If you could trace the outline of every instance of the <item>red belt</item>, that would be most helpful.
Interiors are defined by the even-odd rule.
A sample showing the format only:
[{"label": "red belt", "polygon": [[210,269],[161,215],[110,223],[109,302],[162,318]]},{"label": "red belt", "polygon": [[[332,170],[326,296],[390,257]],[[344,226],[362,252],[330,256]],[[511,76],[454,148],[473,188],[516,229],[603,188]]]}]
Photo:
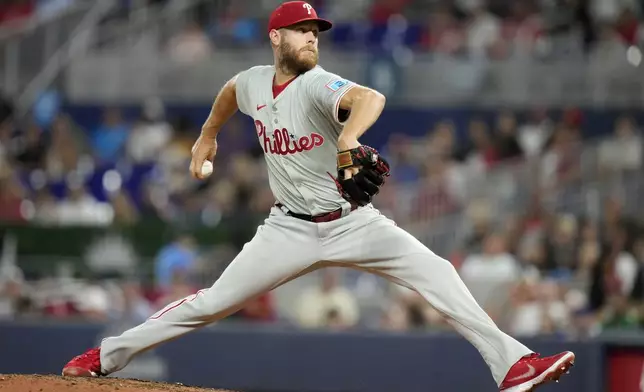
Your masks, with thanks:
[{"label": "red belt", "polygon": [[[342,208],[326,213],[313,216],[309,215],[294,213],[286,209],[284,205],[280,203],[276,203],[276,206],[284,211],[288,215],[299,219],[316,223],[327,222],[333,221],[338,219],[342,217]],[[351,211],[353,211],[359,207],[355,204],[351,203]]]}]

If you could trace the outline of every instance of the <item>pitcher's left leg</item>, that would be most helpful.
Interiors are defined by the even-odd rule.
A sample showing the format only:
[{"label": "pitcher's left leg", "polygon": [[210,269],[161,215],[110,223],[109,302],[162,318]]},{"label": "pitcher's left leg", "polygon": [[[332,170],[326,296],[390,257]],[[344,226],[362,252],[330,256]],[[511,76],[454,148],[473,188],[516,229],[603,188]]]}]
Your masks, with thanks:
[{"label": "pitcher's left leg", "polygon": [[[510,369],[530,358],[531,350],[499,329],[492,320],[478,304],[450,262],[436,255],[410,234],[396,226],[394,222],[379,213],[375,208],[367,207],[358,210],[345,219],[340,220],[330,236],[330,245],[323,250],[326,260],[348,263],[358,268],[384,276],[394,282],[408,287],[418,292],[437,310],[444,315],[450,324],[463,336],[476,347],[489,367],[496,382],[505,389],[503,384]],[[517,374],[517,385],[526,380],[521,379],[522,374]],[[521,391],[530,389],[516,389]]]}]

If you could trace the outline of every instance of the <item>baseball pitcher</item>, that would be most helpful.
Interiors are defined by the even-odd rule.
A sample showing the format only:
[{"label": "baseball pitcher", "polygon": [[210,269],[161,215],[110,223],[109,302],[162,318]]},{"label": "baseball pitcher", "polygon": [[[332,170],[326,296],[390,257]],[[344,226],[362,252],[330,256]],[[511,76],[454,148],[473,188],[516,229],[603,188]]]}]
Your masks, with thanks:
[{"label": "baseball pitcher", "polygon": [[359,143],[359,139],[377,120],[385,105],[385,97],[378,92],[345,79],[318,66],[318,34],[332,28],[331,22],[320,18],[312,6],[301,0],[282,3],[270,16],[267,32],[274,55],[274,65],[255,66],[239,73],[226,83],[218,94],[193,148],[190,172],[196,178],[203,179],[202,167],[205,161],[212,161],[217,153],[217,134],[238,109],[253,119],[258,140],[265,153],[271,189],[276,201],[265,221],[213,286],[168,305],[140,325],[120,335],[103,339],[100,346],[72,359],[63,369],[63,375],[93,377],[110,374],[124,368],[135,355],[226,317],[243,307],[248,300],[317,269],[329,266],[341,266],[376,274],[420,293],[466,339],[477,348],[500,389],[507,392],[525,392],[567,373],[576,358],[571,351],[543,358],[500,330],[476,302],[450,262],[438,256],[372,206],[371,202],[389,175],[389,164],[375,149]]}]

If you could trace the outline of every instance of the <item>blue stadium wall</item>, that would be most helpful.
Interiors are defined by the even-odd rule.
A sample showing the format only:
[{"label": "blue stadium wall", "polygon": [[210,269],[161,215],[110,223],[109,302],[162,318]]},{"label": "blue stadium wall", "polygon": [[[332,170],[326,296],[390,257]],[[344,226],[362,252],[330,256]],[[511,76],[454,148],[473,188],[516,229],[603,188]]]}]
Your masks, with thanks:
[{"label": "blue stadium wall", "polygon": [[[215,327],[189,334],[138,357],[124,370],[130,373],[116,373],[115,377],[130,377],[180,383],[197,386],[227,388],[247,392],[336,392],[362,391],[369,392],[458,392],[463,391],[492,392],[497,390],[488,369],[475,349],[458,335],[420,333],[403,335],[384,333],[308,332],[221,324]],[[48,324],[34,322],[30,323],[0,323],[0,373],[43,374],[58,374],[66,361],[89,347],[97,345],[101,338],[114,332],[99,324]],[[577,352],[577,361],[573,371],[559,384],[542,388],[543,392],[569,391],[598,392],[640,392],[640,378],[644,361],[644,349],[636,342],[609,342],[605,341],[567,342],[557,339],[542,338],[523,341],[536,351],[546,354],[568,349]]]}]

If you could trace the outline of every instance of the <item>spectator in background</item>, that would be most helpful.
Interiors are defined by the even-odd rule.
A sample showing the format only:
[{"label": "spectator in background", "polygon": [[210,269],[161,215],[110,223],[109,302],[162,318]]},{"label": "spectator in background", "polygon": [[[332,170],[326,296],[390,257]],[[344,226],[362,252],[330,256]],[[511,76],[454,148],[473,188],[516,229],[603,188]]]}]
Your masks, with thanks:
[{"label": "spectator in background", "polygon": [[[10,319],[16,316],[19,312],[22,304],[26,299],[26,291],[24,274],[17,266],[7,263],[3,260],[0,260],[0,320],[5,319]],[[0,240],[4,240],[1,236]]]},{"label": "spectator in background", "polygon": [[323,14],[330,20],[336,21],[338,24],[352,22],[356,21],[356,19],[362,22],[365,19],[369,17],[369,9],[371,8],[373,1],[371,0],[355,0],[350,2],[333,0],[331,1],[322,1],[320,5],[311,4],[317,10],[319,15]]},{"label": "spectator in background", "polygon": [[173,126],[174,132],[172,139],[166,146],[158,158],[157,165],[159,181],[163,183],[164,190],[171,196],[183,192],[193,186],[194,182],[190,177],[185,175],[185,168],[189,165],[191,157],[191,148],[194,142],[194,136],[198,131],[187,117],[182,116],[178,118]]},{"label": "spectator in background", "polygon": [[445,120],[437,123],[433,130],[427,134],[424,158],[441,158],[450,160],[454,154],[456,148],[455,131],[455,126],[450,120]]},{"label": "spectator in background", "polygon": [[634,244],[633,251],[634,256],[638,262],[637,267],[637,271],[633,288],[631,292],[630,299],[637,311],[640,327],[644,327],[644,224],[639,229],[638,237]]},{"label": "spectator in background", "polygon": [[622,174],[632,173],[635,175],[642,175],[638,172],[643,166],[643,145],[644,141],[639,130],[636,125],[634,119],[630,117],[622,116],[616,120],[613,137],[608,138],[602,141],[599,148],[599,169],[601,174],[607,177]]},{"label": "spectator in background", "polygon": [[38,185],[34,187],[34,193],[32,197],[35,209],[35,214],[32,220],[34,224],[45,226],[52,226],[58,224],[57,209],[57,201],[54,196],[46,186],[38,184]]},{"label": "spectator in background", "polygon": [[543,150],[552,132],[552,124],[547,112],[545,109],[534,109],[529,112],[528,117],[526,122],[519,126],[518,135],[517,135],[519,144],[521,149],[527,158],[533,158],[539,156]]},{"label": "spectator in background", "polygon": [[248,4],[240,1],[229,2],[225,12],[224,12],[213,25],[211,30],[215,30],[211,34],[217,37],[220,42],[224,41],[233,45],[238,48],[244,45],[250,45],[256,43],[260,26],[257,20],[249,16]]},{"label": "spectator in background", "polygon": [[66,198],[58,203],[56,210],[57,225],[66,226],[108,226],[113,222],[114,214],[113,209],[109,203],[98,201],[86,188],[83,179],[77,176],[72,176],[67,180],[68,193]]},{"label": "spectator in background", "polygon": [[49,147],[45,161],[45,169],[49,178],[58,181],[62,180],[66,174],[78,169],[81,173],[85,171],[83,167],[83,161],[90,161],[91,150],[88,139],[87,134],[74,123],[70,116],[63,114],[56,116],[52,124]]},{"label": "spectator in background", "polygon": [[27,196],[24,188],[13,171],[10,166],[0,166],[0,221],[19,223],[23,223],[27,220],[23,210],[22,211],[23,201]]},{"label": "spectator in background", "polygon": [[594,68],[595,72],[600,72],[604,75],[609,75],[620,71],[627,48],[626,44],[610,22],[601,22],[597,28],[597,41],[592,45],[590,54],[589,61]]},{"label": "spectator in background", "polygon": [[418,221],[430,221],[437,218],[454,213],[459,209],[464,193],[464,178],[456,167],[447,158],[439,157],[429,157],[423,166],[424,173],[418,189],[417,198],[414,202],[413,206],[414,215]]},{"label": "spectator in background", "polygon": [[634,290],[637,283],[639,263],[635,256],[637,240],[636,228],[630,226],[628,221],[622,220],[618,229],[613,232],[609,241],[606,245],[595,272],[593,285],[591,289],[591,297],[595,306],[600,305],[600,319],[605,329],[620,329],[624,328],[631,329],[639,327],[638,309],[632,306],[630,300],[634,295]]},{"label": "spectator in background", "polygon": [[633,246],[635,242],[634,233],[623,219],[603,244],[599,259],[592,272],[589,292],[590,308],[602,317],[609,315],[620,315],[614,317],[620,317],[624,315],[625,308],[624,299],[630,297],[636,282],[638,267],[638,263],[633,254]]},{"label": "spectator in background", "polygon": [[466,215],[471,227],[470,231],[464,240],[464,250],[469,254],[480,254],[483,250],[484,243],[488,234],[492,231],[492,215],[493,213],[491,205],[487,202],[483,200],[474,200],[467,206]]},{"label": "spectator in background", "polygon": [[579,231],[577,220],[573,215],[568,214],[565,214],[555,217],[550,234],[546,240],[547,244],[546,247],[547,251],[546,262],[544,272],[555,275],[564,276],[569,277],[572,270],[576,268],[578,239],[577,235]]},{"label": "spectator in background", "polygon": [[466,38],[469,55],[478,58],[485,58],[494,52],[500,41],[501,37],[501,24],[498,17],[489,12],[484,0],[461,0],[459,2],[467,16]]},{"label": "spectator in background", "polygon": [[496,159],[500,161],[511,160],[515,160],[519,159],[524,155],[518,141],[517,128],[517,120],[514,114],[508,111],[502,111],[497,118],[497,125],[495,137],[495,151]]},{"label": "spectator in background", "polygon": [[377,25],[386,25],[390,17],[394,15],[402,13],[405,7],[411,0],[375,0],[372,5],[371,9],[369,13],[371,22]]},{"label": "spectator in background", "polygon": [[419,177],[419,168],[417,163],[414,159],[414,155],[411,151],[414,144],[408,135],[395,133],[391,133],[387,145],[387,149],[384,153],[391,167],[392,177],[392,181],[399,183],[415,183]]},{"label": "spectator in background", "polygon": [[508,17],[503,21],[502,34],[503,39],[513,52],[517,54],[532,54],[543,32],[543,23],[540,15],[534,6],[535,4],[530,0],[516,0],[508,3],[510,8]]},{"label": "spectator in background", "polygon": [[172,139],[173,133],[172,126],[165,120],[165,109],[162,101],[157,98],[150,98],[145,101],[143,105],[141,117],[138,122],[134,124],[131,134],[127,142],[127,149],[128,155],[135,163],[146,163],[153,162]]},{"label": "spectator in background", "polygon": [[120,110],[116,108],[109,108],[104,111],[103,123],[95,130],[93,137],[93,146],[96,157],[103,163],[110,162],[115,162],[122,154],[130,133],[130,126],[124,122]]},{"label": "spectator in background", "polygon": [[533,280],[526,280],[519,285],[512,295],[513,308],[510,324],[509,331],[513,336],[522,337],[532,337],[544,334],[565,334],[569,327],[572,320],[569,310],[561,295],[561,288],[556,281],[548,280],[541,282]]},{"label": "spectator in background", "polygon": [[344,329],[353,327],[358,323],[360,314],[358,305],[355,296],[346,288],[341,286],[338,281],[339,277],[337,269],[328,268],[318,272],[321,279],[321,284],[304,290],[299,299],[296,312],[299,324],[306,328],[321,328],[327,326],[332,326],[338,329]]},{"label": "spectator in background", "polygon": [[14,132],[13,124],[10,120],[6,120],[0,123],[0,167],[6,167],[13,158],[14,146],[13,140]]},{"label": "spectator in background", "polygon": [[637,308],[631,306],[626,296],[616,294],[608,297],[606,307],[602,310],[600,321],[604,330],[627,329],[633,330],[640,327],[640,321]]},{"label": "spectator in background", "polygon": [[133,239],[125,235],[122,231],[116,230],[99,231],[87,244],[84,244],[84,250],[82,257],[87,267],[97,276],[131,276],[137,271],[138,256],[135,248],[133,244]]},{"label": "spectator in background", "polygon": [[241,320],[259,323],[260,322],[264,323],[276,321],[277,317],[273,294],[268,292],[245,303],[244,307],[231,318],[235,319],[236,318]]},{"label": "spectator in background", "polygon": [[175,301],[180,300],[189,296],[195,296],[200,294],[193,285],[189,283],[187,273],[182,270],[175,270],[170,280],[171,284],[161,290],[157,289],[154,293],[155,300],[154,303],[154,308],[158,309],[162,309],[169,304]]},{"label": "spectator in background", "polygon": [[102,281],[91,279],[80,287],[73,301],[73,306],[76,313],[85,319],[97,322],[104,322],[108,321],[112,307],[112,299],[104,286]]},{"label": "spectator in background", "polygon": [[629,46],[640,46],[644,41],[644,29],[641,22],[638,18],[637,12],[633,9],[638,7],[636,6],[625,6],[616,21],[616,30],[625,44]]},{"label": "spectator in background", "polygon": [[139,323],[144,321],[155,313],[151,305],[144,296],[142,288],[140,283],[136,281],[130,280],[131,281],[126,281],[121,284],[122,296],[123,301],[120,307],[116,309],[118,312],[118,317],[123,320],[134,323]]},{"label": "spectator in background", "polygon": [[415,291],[401,286],[390,286],[393,293],[391,301],[384,310],[381,321],[381,328],[388,330],[408,331],[411,330],[426,330],[432,328],[449,328],[447,323],[439,313],[425,301],[423,297]]},{"label": "spectator in background", "polygon": [[445,3],[439,3],[429,15],[429,20],[427,24],[427,28],[421,40],[421,45],[425,48],[436,53],[442,53],[450,55],[456,54],[463,49],[465,42],[465,36],[458,22],[449,5]]},{"label": "spectator in background", "polygon": [[172,219],[173,210],[171,207],[169,195],[167,189],[161,184],[150,180],[146,180],[142,183],[141,198],[138,208],[140,216],[149,221],[156,221],[160,224],[165,224]]},{"label": "spectator in background", "polygon": [[15,139],[15,160],[28,169],[40,168],[44,167],[45,158],[48,147],[48,143],[47,138],[40,126],[34,122],[31,122],[27,127],[24,133]]},{"label": "spectator in background", "polygon": [[584,292],[588,292],[591,280],[592,272],[598,262],[601,250],[601,246],[599,239],[598,225],[594,222],[590,220],[583,220],[580,224],[581,228],[579,236],[579,245],[577,249],[576,264],[576,268],[573,279],[571,283],[571,287],[575,287]]},{"label": "spectator in background", "polygon": [[[558,190],[570,185],[574,185],[580,178],[581,171],[580,158],[579,134],[570,126],[563,123],[559,123],[553,135],[550,145],[546,147],[540,164],[541,182],[544,191]],[[557,197],[559,193],[552,193],[552,196]]]},{"label": "spectator in background", "polygon": [[155,260],[155,275],[157,288],[163,291],[169,290],[173,283],[173,279],[178,275],[188,277],[193,273],[197,266],[197,259],[196,244],[194,238],[187,234],[179,234],[174,241],[161,249]]},{"label": "spectator in background", "polygon": [[184,29],[171,39],[168,44],[168,48],[169,54],[173,62],[180,65],[190,65],[211,56],[213,52],[211,43],[201,27],[198,23],[191,21],[184,28]]},{"label": "spectator in background", "polygon": [[129,226],[139,222],[139,211],[137,210],[128,194],[121,188],[110,192],[108,192],[108,199],[111,204],[114,213],[113,218],[113,223],[117,225]]},{"label": "spectator in background", "polygon": [[468,129],[468,139],[457,153],[456,158],[467,165],[473,173],[483,173],[495,162],[495,156],[494,145],[489,130],[488,126],[482,119],[474,118],[469,122]]},{"label": "spectator in background", "polygon": [[502,316],[502,309],[507,305],[509,289],[522,277],[523,273],[520,265],[516,258],[508,252],[506,240],[506,236],[497,232],[492,232],[486,236],[482,252],[477,254],[471,254],[464,260],[460,270],[461,277],[479,303],[494,319]]},{"label": "spectator in background", "polygon": [[[595,39],[595,33],[589,13],[589,1],[585,0],[577,1],[541,0],[540,3],[541,13],[543,18],[544,32],[549,37],[550,53],[554,56],[569,54],[570,50],[575,47],[582,47],[587,51],[591,46]],[[583,37],[581,42],[577,42],[577,34],[574,34],[580,30]]]}]

